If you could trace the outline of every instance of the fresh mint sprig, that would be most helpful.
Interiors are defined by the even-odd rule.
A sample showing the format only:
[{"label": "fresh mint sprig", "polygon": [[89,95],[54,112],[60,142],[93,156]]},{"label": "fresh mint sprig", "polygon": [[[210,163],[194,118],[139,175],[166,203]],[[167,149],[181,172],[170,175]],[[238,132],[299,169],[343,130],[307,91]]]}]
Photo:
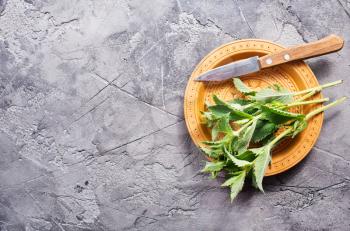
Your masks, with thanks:
[{"label": "fresh mint sprig", "polygon": [[[207,111],[202,112],[204,124],[211,129],[212,140],[202,142],[206,146],[201,149],[212,161],[207,162],[202,172],[210,173],[212,178],[215,178],[219,172],[225,171],[229,177],[222,185],[231,189],[231,200],[233,200],[242,189],[246,178],[251,177],[254,186],[263,191],[263,178],[267,167],[271,160],[271,150],[284,138],[288,136],[293,138],[306,128],[308,120],[314,116],[334,106],[343,102],[346,98],[344,97],[312,111],[305,115],[303,114],[290,112],[289,109],[298,106],[313,104],[318,104],[329,101],[329,98],[315,99],[307,100],[312,96],[326,88],[341,84],[341,80],[296,92],[291,92],[277,85],[260,90],[252,89],[245,85],[240,79],[236,78],[233,81],[235,88],[243,94],[245,98],[239,99],[235,99],[225,102],[215,95],[213,97],[214,105],[207,105]],[[255,148],[250,148],[254,144]]]}]

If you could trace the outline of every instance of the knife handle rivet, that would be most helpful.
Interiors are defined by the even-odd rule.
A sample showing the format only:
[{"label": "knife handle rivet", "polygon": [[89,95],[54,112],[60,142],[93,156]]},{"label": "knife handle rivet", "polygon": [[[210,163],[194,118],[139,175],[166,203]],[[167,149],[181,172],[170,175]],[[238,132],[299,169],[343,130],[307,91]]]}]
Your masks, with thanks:
[{"label": "knife handle rivet", "polygon": [[267,63],[268,65],[272,64],[272,60],[273,59],[270,58],[266,59],[265,63],[266,61],[266,65]]},{"label": "knife handle rivet", "polygon": [[283,56],[286,61],[290,60],[290,55],[288,54],[286,54]]}]

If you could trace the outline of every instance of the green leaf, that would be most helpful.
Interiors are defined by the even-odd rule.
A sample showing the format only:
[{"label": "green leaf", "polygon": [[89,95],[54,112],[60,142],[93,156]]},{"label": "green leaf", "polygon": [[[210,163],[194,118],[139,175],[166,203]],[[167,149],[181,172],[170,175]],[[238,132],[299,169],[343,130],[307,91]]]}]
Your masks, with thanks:
[{"label": "green leaf", "polygon": [[254,143],[258,143],[275,132],[276,131],[278,127],[273,123],[268,121],[259,120],[259,121],[257,124],[252,140]]},{"label": "green leaf", "polygon": [[271,147],[268,145],[258,148],[252,149],[249,150],[251,151],[257,155],[257,158],[254,160],[253,165],[253,179],[254,185],[255,185],[264,193],[262,183],[265,172],[267,167],[269,163],[271,158],[270,155]]},{"label": "green leaf", "polygon": [[200,171],[202,172],[211,173],[212,178],[215,178],[218,172],[222,170],[224,168],[225,164],[225,162],[223,161],[219,161],[217,162],[206,162],[206,163],[205,167]]},{"label": "green leaf", "polygon": [[[219,107],[213,110],[217,109],[218,114],[219,113],[223,113],[224,109],[226,111],[230,110],[230,120],[237,120],[246,118],[250,119],[254,118],[249,114],[244,112],[234,107],[230,106],[231,105],[227,103],[218,98],[215,94],[213,97],[214,102],[218,105],[222,105],[220,107],[220,111],[219,109],[218,111]],[[211,109],[214,106],[210,106]],[[223,108],[226,107],[225,109]]]},{"label": "green leaf", "polygon": [[278,101],[285,104],[293,101],[293,93],[288,91],[288,90],[281,88],[274,88],[276,89],[270,88],[266,88],[259,91],[254,95],[256,96],[252,96],[252,99],[266,103],[274,101]]},{"label": "green leaf", "polygon": [[248,150],[242,153],[235,156],[237,159],[244,160],[251,162],[256,158],[256,157],[255,153],[251,152],[248,148]]},{"label": "green leaf", "polygon": [[246,99],[236,98],[227,102],[229,103],[227,104],[238,104],[242,106],[248,105],[249,104],[253,102],[252,100]]},{"label": "green leaf", "polygon": [[224,115],[214,122],[214,125],[211,130],[211,134],[212,140],[216,140],[220,132],[224,133],[225,134],[232,134],[233,132],[233,131],[229,122],[230,116],[230,114],[229,113]]},{"label": "green leaf", "polygon": [[252,163],[248,161],[244,160],[242,160],[238,159],[234,156],[225,148],[224,149],[225,153],[228,157],[233,163],[235,165],[238,167],[241,167],[250,166]]},{"label": "green leaf", "polygon": [[219,96],[213,95],[213,101],[218,105],[226,105],[226,103],[220,99],[217,97]]},{"label": "green leaf", "polygon": [[244,160],[241,160],[230,154],[228,154],[229,157],[232,162],[238,167],[243,167],[252,165],[252,163],[248,161]]},{"label": "green leaf", "polygon": [[280,93],[283,93],[287,95],[281,96],[276,98],[276,102],[279,102],[285,104],[290,103],[294,100],[293,95],[294,93],[291,92],[281,86],[277,84],[274,84],[272,88],[276,91]]},{"label": "green leaf", "polygon": [[305,116],[306,115],[294,113],[282,110],[270,105],[261,105],[261,109],[263,112],[262,118],[270,121],[273,123],[277,124],[281,124],[293,119],[295,120],[299,120],[304,118]]},{"label": "green leaf", "polygon": [[233,176],[227,180],[221,185],[224,187],[230,187],[231,191],[230,195],[231,201],[231,203],[234,199],[242,189],[243,187],[246,175],[246,173],[245,171],[241,171],[239,172],[238,172]]},{"label": "green leaf", "polygon": [[232,110],[230,114],[230,121],[234,121],[243,119],[247,118],[251,119],[253,117],[247,113],[244,112],[236,109],[234,110]]},{"label": "green leaf", "polygon": [[209,111],[205,111],[207,112],[201,112],[201,113],[203,117],[202,123],[206,125],[210,128],[214,126],[215,122],[218,118],[211,112]]},{"label": "green leaf", "polygon": [[241,132],[236,143],[234,145],[234,150],[239,154],[245,152],[247,149],[254,133],[256,127],[257,121],[258,120],[254,120],[252,124],[253,125],[251,125],[242,131]]},{"label": "green leaf", "polygon": [[237,90],[245,95],[253,95],[257,92],[253,90],[246,85],[238,78],[233,78],[233,82],[235,86],[235,87]]},{"label": "green leaf", "polygon": [[214,116],[218,117],[218,118],[223,116],[231,112],[231,109],[228,107],[224,105],[212,105],[214,106],[210,106],[209,105],[208,110],[213,113]]},{"label": "green leaf", "polygon": [[226,115],[219,119],[217,124],[217,128],[219,132],[222,132],[226,134],[232,134],[233,132],[233,131],[230,125],[229,120],[229,114],[226,114]]},{"label": "green leaf", "polygon": [[250,107],[249,107],[243,110],[244,112],[250,114],[250,115],[254,115],[259,109],[258,107],[254,106]]},{"label": "green leaf", "polygon": [[201,150],[209,157],[214,158],[216,159],[220,157],[223,153],[222,149],[215,149],[211,148],[201,147]]}]

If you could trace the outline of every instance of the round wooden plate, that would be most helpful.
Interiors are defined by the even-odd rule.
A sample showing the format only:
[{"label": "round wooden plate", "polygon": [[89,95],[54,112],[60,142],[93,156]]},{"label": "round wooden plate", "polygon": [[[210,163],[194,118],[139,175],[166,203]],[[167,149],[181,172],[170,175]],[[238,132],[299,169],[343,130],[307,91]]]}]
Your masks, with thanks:
[{"label": "round wooden plate", "polygon": [[[205,101],[212,102],[212,95],[215,94],[224,99],[231,99],[241,96],[234,87],[231,80],[218,83],[203,83],[192,81],[202,73],[222,65],[238,60],[257,55],[260,56],[280,51],[283,47],[275,43],[269,41],[254,39],[247,39],[232,42],[221,46],[211,52],[205,57],[201,61],[193,72],[187,84],[184,100],[184,111],[186,123],[189,133],[193,141],[198,147],[202,145],[202,141],[211,140],[210,131],[205,126],[201,124],[201,116],[200,112],[205,110]],[[318,81],[309,66],[302,61],[298,61],[281,65],[263,70],[259,72],[242,77],[241,80],[253,88],[262,88],[277,83],[292,91],[296,91],[312,87],[319,86]],[[273,150],[272,159],[272,163],[265,173],[265,176],[275,175],[287,170],[295,165],[303,159],[309,152],[315,143],[320,133],[323,120],[323,114],[319,114],[310,120],[307,128],[294,139],[285,139]],[[294,112],[307,113],[320,105],[309,105],[300,107],[294,108]],[[322,94],[318,94],[312,98],[315,99],[320,98]]]}]

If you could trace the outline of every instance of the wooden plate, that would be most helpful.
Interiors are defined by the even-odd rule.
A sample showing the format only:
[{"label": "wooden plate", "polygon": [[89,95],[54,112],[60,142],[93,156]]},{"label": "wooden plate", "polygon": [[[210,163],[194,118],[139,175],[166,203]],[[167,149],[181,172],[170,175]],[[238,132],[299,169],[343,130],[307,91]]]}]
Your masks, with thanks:
[{"label": "wooden plate", "polygon": [[[190,78],[187,85],[184,100],[184,111],[186,123],[189,133],[193,141],[198,147],[202,145],[202,141],[211,139],[209,129],[202,125],[200,111],[204,111],[204,103],[207,99],[210,103],[212,95],[215,94],[224,99],[230,99],[240,96],[234,87],[231,80],[218,83],[201,83],[193,81],[197,76],[206,71],[231,62],[257,55],[261,56],[279,51],[284,47],[269,41],[253,39],[235,41],[221,46],[211,52],[197,65]],[[319,85],[315,76],[307,64],[302,61],[289,63],[263,70],[259,72],[242,77],[241,79],[252,88],[263,88],[272,84],[277,83],[292,91],[295,91],[317,86]],[[272,164],[266,171],[265,176],[275,175],[287,170],[295,165],[303,159],[309,152],[315,143],[320,133],[323,120],[323,114],[319,114],[309,121],[308,127],[294,139],[287,139],[282,141],[273,151]],[[301,106],[294,109],[295,112],[306,113],[318,107],[318,105]],[[312,98],[315,99],[320,98],[322,94],[318,94]]]}]

